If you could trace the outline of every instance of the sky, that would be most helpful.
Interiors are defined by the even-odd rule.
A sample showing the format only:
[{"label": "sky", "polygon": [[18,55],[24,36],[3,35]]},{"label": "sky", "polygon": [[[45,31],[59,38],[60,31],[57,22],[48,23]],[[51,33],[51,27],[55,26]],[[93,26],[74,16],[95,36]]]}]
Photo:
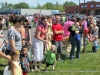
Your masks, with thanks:
[{"label": "sky", "polygon": [[[45,4],[46,2],[50,2],[54,3],[59,2],[61,4],[62,4],[66,1],[73,1],[74,2],[75,1],[76,4],[79,4],[79,0],[4,0],[0,0],[0,4],[2,2],[6,2],[7,1],[9,3],[15,4],[21,2],[25,2],[29,4],[29,6],[35,6],[36,7],[37,6],[37,2],[41,5]],[[80,1],[81,3],[85,1],[83,0],[81,0]],[[90,0],[85,0],[86,2],[88,1],[92,1]],[[100,1],[100,0],[94,0],[96,1]]]}]

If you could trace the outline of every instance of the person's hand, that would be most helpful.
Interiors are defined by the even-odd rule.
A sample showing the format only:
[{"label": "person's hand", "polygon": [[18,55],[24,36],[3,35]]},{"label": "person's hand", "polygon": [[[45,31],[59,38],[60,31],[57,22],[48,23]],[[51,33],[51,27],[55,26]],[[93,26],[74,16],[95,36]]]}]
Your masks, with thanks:
[{"label": "person's hand", "polygon": [[5,43],[8,44],[8,41],[6,39]]},{"label": "person's hand", "polygon": [[4,38],[4,35],[1,35],[1,38]]},{"label": "person's hand", "polygon": [[33,42],[29,41],[29,45],[32,45],[32,43]]},{"label": "person's hand", "polygon": [[64,32],[65,31],[61,30],[60,33],[63,34]]},{"label": "person's hand", "polygon": [[46,44],[49,42],[46,40],[42,41]]},{"label": "person's hand", "polygon": [[10,61],[11,59],[11,58],[8,54],[7,56],[7,60]]},{"label": "person's hand", "polygon": [[28,74],[30,72],[30,68],[28,68]]}]

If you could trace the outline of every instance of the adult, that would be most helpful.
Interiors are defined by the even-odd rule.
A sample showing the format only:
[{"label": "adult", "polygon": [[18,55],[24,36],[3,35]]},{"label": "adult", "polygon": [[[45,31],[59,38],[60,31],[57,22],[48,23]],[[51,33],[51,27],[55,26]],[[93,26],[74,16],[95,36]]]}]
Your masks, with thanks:
[{"label": "adult", "polygon": [[48,22],[47,23],[48,27],[47,32],[48,34],[52,34],[52,20],[50,16],[47,17]]},{"label": "adult", "polygon": [[[7,59],[7,60],[11,60],[11,57],[10,56],[6,56],[0,49],[0,57]],[[2,42],[0,42],[0,47],[2,47]]]},{"label": "adult", "polygon": [[8,60],[11,60],[11,57],[10,56],[6,56],[1,50],[0,53],[0,57],[4,58]]},{"label": "adult", "polygon": [[23,23],[22,24],[18,29],[19,33],[21,34],[22,42],[22,46],[25,46],[25,32],[24,23],[24,19],[25,19],[22,15],[21,19],[23,19]]},{"label": "adult", "polygon": [[31,35],[30,28],[31,30],[31,25],[26,25],[25,27],[24,25],[25,31],[25,45],[32,45],[32,44],[31,41],[32,43],[31,39]]},{"label": "adult", "polygon": [[46,35],[47,27],[47,18],[45,17],[41,17],[41,23],[37,26],[35,34],[33,41],[34,55],[34,65],[36,72],[38,70],[37,67],[37,62],[39,62],[39,68],[41,68],[41,66],[43,58],[43,48],[44,44],[42,43],[47,43],[47,40],[44,40],[45,36],[48,36]]},{"label": "adult", "polygon": [[82,22],[78,22],[81,23],[82,29],[84,31],[83,34],[84,32],[83,39],[83,48],[82,52],[85,53],[85,49],[87,37],[87,34],[89,30],[88,29],[88,24],[86,20],[86,17],[83,17],[83,21],[82,20],[78,20],[81,21],[82,21]]},{"label": "adult", "polygon": [[34,18],[34,23],[36,27],[38,26],[39,18],[39,14],[37,13],[35,13]]},{"label": "adult", "polygon": [[[4,37],[2,28],[2,24],[0,22],[0,42],[2,42],[2,47],[0,47],[0,50],[4,50],[4,48],[5,46],[3,45],[8,44],[8,42]],[[1,19],[0,18],[0,20],[1,20]],[[4,43],[5,43],[6,44],[4,44]]]},{"label": "adult", "polygon": [[57,59],[58,61],[62,61],[61,56],[62,48],[62,44],[63,36],[62,36],[64,32],[62,25],[59,23],[61,18],[58,16],[55,17],[55,22],[52,27],[53,33],[53,44],[56,45],[57,51]]},{"label": "adult", "polygon": [[22,23],[22,20],[19,18],[15,18],[13,21],[13,26],[11,26],[8,30],[8,31],[7,35],[9,44],[7,45],[6,54],[8,55],[9,54],[11,50],[15,50],[16,49],[20,51],[21,51],[22,47],[22,42],[21,35],[16,29],[20,27]]},{"label": "adult", "polygon": [[5,19],[5,15],[3,15],[2,22],[2,29],[4,29],[4,26],[6,22]]},{"label": "adult", "polygon": [[67,37],[70,36],[70,32],[68,30],[69,27],[75,23],[72,21],[68,21],[64,24],[63,28],[64,32],[63,37]]},{"label": "adult", "polygon": [[[25,22],[25,26],[24,24],[25,30],[25,37],[27,37],[27,42],[28,40],[29,45],[32,45],[31,35],[30,28],[31,30],[31,25],[30,25],[28,20],[26,18]],[[28,27],[28,29],[25,28]]]},{"label": "adult", "polygon": [[[79,23],[74,21],[78,21],[76,20],[73,21],[76,23],[74,24],[71,26],[70,26],[68,30],[70,31],[70,39],[71,45],[70,58],[71,60],[74,59],[74,55],[75,47],[77,47],[76,55],[76,59],[77,58],[81,57],[79,56],[81,44],[81,39],[78,39],[78,41],[76,37],[75,39],[76,31],[77,29],[79,32],[78,25],[79,27]],[[79,37],[81,38],[81,36]]]}]

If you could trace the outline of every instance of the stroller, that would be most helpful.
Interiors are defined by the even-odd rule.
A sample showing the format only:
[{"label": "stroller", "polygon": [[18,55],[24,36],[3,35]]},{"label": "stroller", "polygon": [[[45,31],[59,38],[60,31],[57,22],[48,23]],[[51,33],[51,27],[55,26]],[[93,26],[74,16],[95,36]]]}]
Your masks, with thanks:
[{"label": "stroller", "polygon": [[66,51],[66,57],[68,57],[70,53],[71,48],[71,44],[69,38],[71,37],[68,36],[64,38],[63,37],[62,48],[62,49]]}]

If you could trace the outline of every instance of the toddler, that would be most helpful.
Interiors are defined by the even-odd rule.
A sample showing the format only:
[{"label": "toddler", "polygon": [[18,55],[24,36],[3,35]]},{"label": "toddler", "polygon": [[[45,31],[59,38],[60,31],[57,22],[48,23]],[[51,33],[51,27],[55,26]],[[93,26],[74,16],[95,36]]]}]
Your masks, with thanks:
[{"label": "toddler", "polygon": [[20,57],[21,67],[22,67],[23,75],[28,75],[26,74],[30,71],[29,67],[29,65],[28,54],[27,56],[28,51],[27,46],[24,46],[22,49],[22,53]]},{"label": "toddler", "polygon": [[46,70],[48,66],[49,67],[51,64],[52,66],[52,70],[54,70],[55,65],[56,57],[55,53],[54,53],[56,49],[56,46],[54,45],[52,45],[50,49],[50,50],[47,51],[46,64],[46,68],[43,70]]}]

